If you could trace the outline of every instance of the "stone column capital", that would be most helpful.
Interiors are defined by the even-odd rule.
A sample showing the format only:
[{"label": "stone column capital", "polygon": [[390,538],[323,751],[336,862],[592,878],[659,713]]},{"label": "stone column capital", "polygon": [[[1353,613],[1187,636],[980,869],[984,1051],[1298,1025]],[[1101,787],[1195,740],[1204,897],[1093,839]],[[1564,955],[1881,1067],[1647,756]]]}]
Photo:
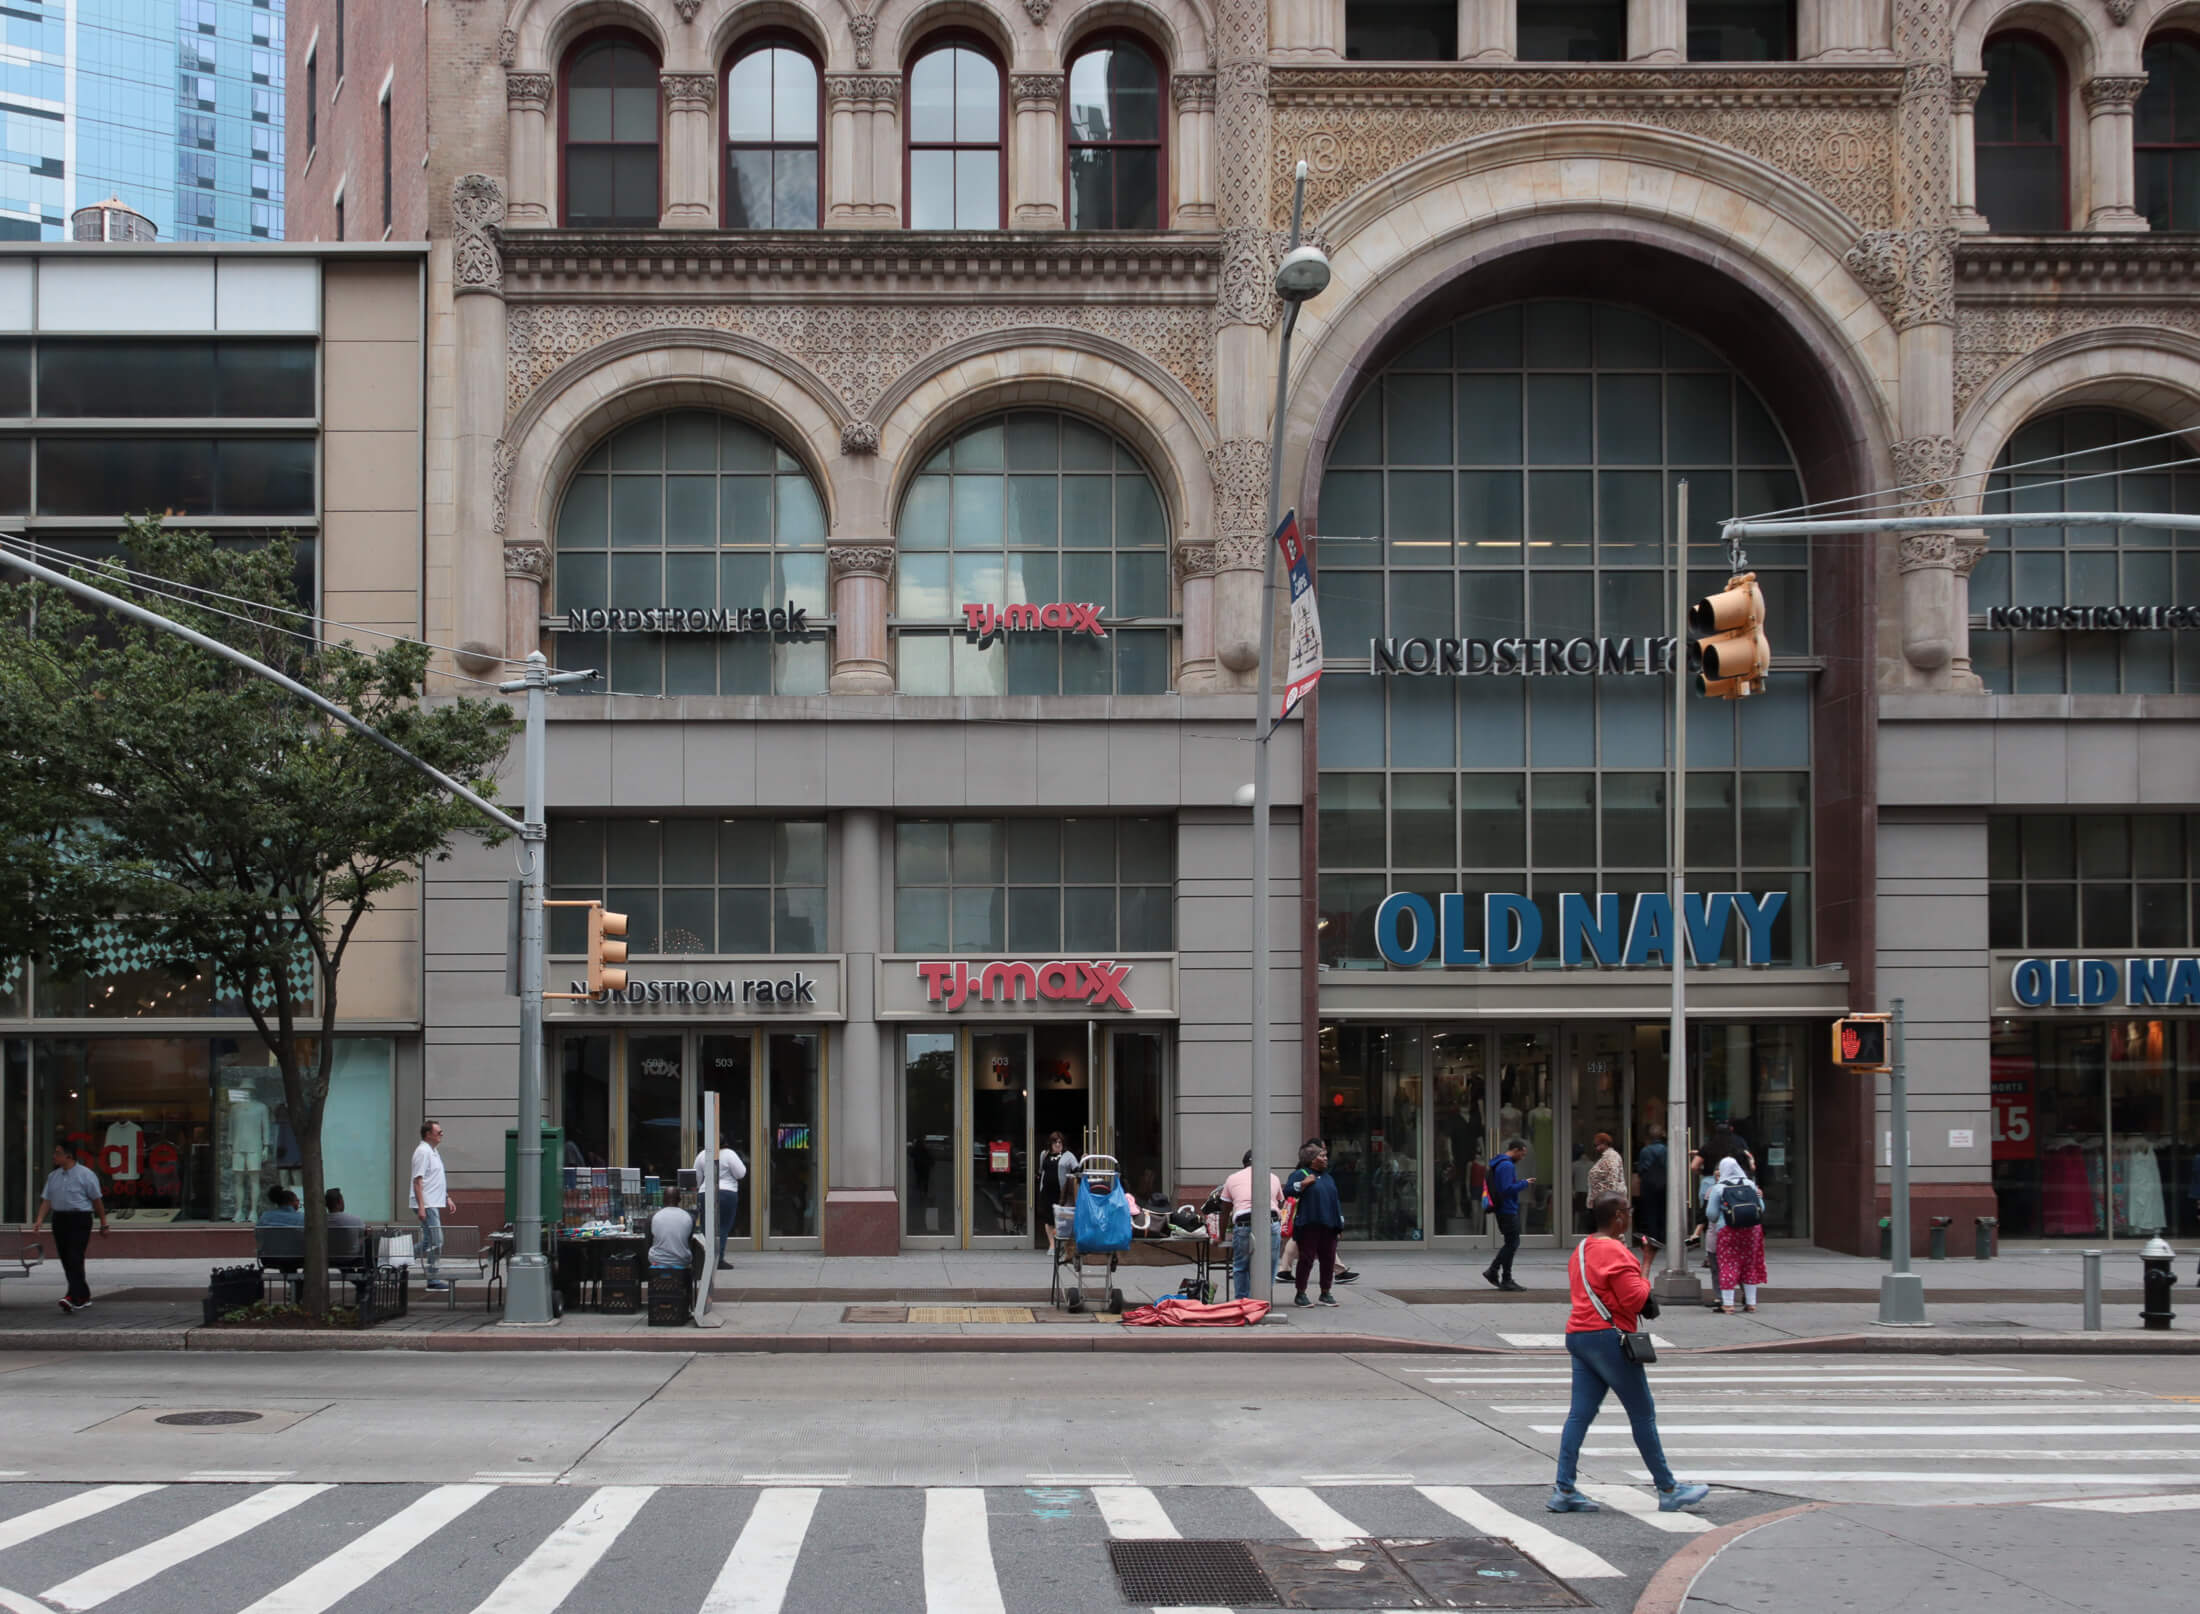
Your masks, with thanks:
[{"label": "stone column capital", "polygon": [[1971,113],[1987,81],[1987,74],[1981,73],[1956,73],[1952,75],[1950,86],[1951,111],[1959,115]]},{"label": "stone column capital", "polygon": [[1189,582],[1196,579],[1213,577],[1218,568],[1217,546],[1211,543],[1179,544],[1174,553],[1175,569],[1180,582]]},{"label": "stone column capital", "polygon": [[1926,570],[1945,570],[1967,578],[1987,549],[1990,540],[1983,530],[1942,530],[1902,534],[1899,545],[1898,570],[1903,575]]},{"label": "stone column capital", "polygon": [[891,576],[896,552],[891,544],[859,541],[851,543],[835,543],[828,546],[827,553],[829,572],[834,580],[849,577],[870,577],[885,580]]},{"label": "stone column capital", "polygon": [[539,584],[547,580],[550,573],[550,555],[547,547],[539,543],[507,543],[503,549],[505,575],[509,578],[530,580]]},{"label": "stone column capital", "polygon": [[545,73],[506,71],[505,82],[508,108],[514,110],[546,111],[552,95],[553,85],[552,75]]},{"label": "stone column capital", "polygon": [[1030,107],[1049,109],[1059,107],[1064,93],[1065,75],[1059,72],[1013,73],[1009,79],[1014,104],[1020,109]]},{"label": "stone column capital", "polygon": [[2084,80],[2080,87],[2082,99],[2089,114],[2129,114],[2147,83],[2146,75],[2133,76],[2105,76]]},{"label": "stone column capital", "polygon": [[672,112],[710,112],[715,106],[717,77],[715,73],[677,72],[660,72],[660,82],[667,109]]},{"label": "stone column capital", "polygon": [[1217,78],[1213,72],[1177,74],[1171,81],[1172,98],[1176,109],[1214,111],[1217,99]]},{"label": "stone column capital", "polygon": [[874,73],[829,73],[823,76],[828,102],[835,106],[850,106],[866,104],[895,104],[899,98],[902,82],[898,75]]}]

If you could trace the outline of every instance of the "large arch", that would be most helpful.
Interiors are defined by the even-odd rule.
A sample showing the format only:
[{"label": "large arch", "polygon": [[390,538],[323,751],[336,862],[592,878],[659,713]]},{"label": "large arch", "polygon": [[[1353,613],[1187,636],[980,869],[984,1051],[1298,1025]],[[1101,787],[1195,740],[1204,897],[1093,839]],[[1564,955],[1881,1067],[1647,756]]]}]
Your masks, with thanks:
[{"label": "large arch", "polygon": [[2072,86],[2103,73],[2136,73],[2145,34],[2136,17],[2128,28],[2101,29],[2097,12],[2091,15],[2061,0],[1972,0],[1955,15],[1953,63],[1955,72],[1981,72],[1981,54],[1986,41],[1995,34],[2010,31],[2032,32],[2051,42],[2062,55]]},{"label": "large arch", "polygon": [[1208,9],[1194,0],[1084,0],[1083,4],[1062,8],[1043,26],[1049,55],[1057,64],[1066,64],[1072,47],[1090,33],[1110,27],[1124,27],[1152,38],[1162,51],[1170,73],[1205,71],[1214,65],[1212,22]]},{"label": "large arch", "polygon": [[2156,327],[2110,327],[2060,336],[1996,377],[1971,403],[1957,423],[1958,471],[1968,508],[1976,509],[1983,495],[1985,477],[2006,444],[2026,422],[2046,413],[2084,405],[2113,406],[2161,423],[2161,429],[2200,431],[2200,336]]},{"label": "large arch", "polygon": [[728,52],[750,34],[764,30],[782,30],[809,43],[823,69],[830,70],[845,65],[836,60],[832,49],[836,31],[829,26],[830,18],[822,11],[784,0],[741,0],[716,16],[705,46],[711,66],[722,70]]},{"label": "large arch", "polygon": [[873,66],[882,71],[907,70],[913,52],[929,35],[948,30],[964,30],[983,38],[996,51],[1005,72],[1029,68],[1029,52],[1018,52],[1015,31],[1000,9],[972,0],[884,0],[874,15],[875,40],[873,48]]},{"label": "large arch", "polygon": [[513,69],[534,72],[556,72],[567,46],[583,34],[603,26],[629,28],[654,46],[665,69],[689,66],[683,45],[690,31],[681,28],[670,0],[512,0],[503,26],[514,35]]}]

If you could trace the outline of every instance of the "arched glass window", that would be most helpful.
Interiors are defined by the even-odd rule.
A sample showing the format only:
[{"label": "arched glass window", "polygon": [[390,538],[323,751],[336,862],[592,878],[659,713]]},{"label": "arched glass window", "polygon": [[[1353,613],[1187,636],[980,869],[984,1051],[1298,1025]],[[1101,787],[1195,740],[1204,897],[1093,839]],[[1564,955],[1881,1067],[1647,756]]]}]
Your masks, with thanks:
[{"label": "arched glass window", "polygon": [[1981,54],[1986,80],[1974,116],[1977,206],[1995,232],[2021,234],[2053,232],[2068,229],[2064,107],[2060,62],[2044,43],[2024,35],[2003,35],[1989,41]]},{"label": "arched glass window", "polygon": [[1795,0],[1690,0],[1686,14],[1688,60],[1700,62],[1753,62],[1793,60],[1795,53]]},{"label": "arched glass window", "polygon": [[2200,42],[2174,34],[2149,41],[2142,58],[2147,80],[2135,108],[2136,179],[2139,207],[2153,230],[2200,231]]},{"label": "arched glass window", "polygon": [[[1987,511],[2200,511],[2200,473],[2168,462],[2192,459],[2197,449],[2144,418],[2113,409],[2075,409],[2032,420],[2011,437],[1988,484]],[[1989,545],[1969,580],[1973,615],[2010,606],[2185,606],[2200,600],[2200,551],[2189,534],[2150,528],[2070,527],[1988,531]],[[2008,693],[2200,693],[2200,629],[2095,631],[2063,629],[2012,631],[1981,629],[1970,636],[1974,668],[1989,691]]]},{"label": "arched glass window", "polygon": [[1387,61],[1449,61],[1457,59],[1458,9],[1455,0],[1348,0],[1345,9],[1345,55],[1348,60]]},{"label": "arched glass window", "polygon": [[562,107],[565,224],[575,227],[640,227],[657,225],[661,216],[659,78],[656,56],[636,39],[623,35],[599,35],[578,44],[567,59]]},{"label": "arched glass window", "polygon": [[1067,79],[1068,109],[1067,188],[1071,229],[1158,229],[1165,223],[1164,186],[1167,174],[1164,75],[1144,45],[1120,36],[1085,49],[1072,60]]},{"label": "arched glass window", "polygon": [[[1328,452],[1316,525],[1326,663],[1318,725],[1320,956],[1332,968],[1378,968],[1372,916],[1388,892],[1464,893],[1476,913],[1488,892],[1531,895],[1554,938],[1562,892],[1655,893],[1667,880],[1670,675],[1647,666],[1645,639],[1671,635],[1670,534],[1677,480],[1691,485],[1690,596],[1717,590],[1727,575],[1717,524],[1730,514],[1793,507],[1803,495],[1787,440],[1753,390],[1722,357],[1679,328],[1621,306],[1547,299],[1497,308],[1440,329],[1391,362],[1357,399]],[[1807,673],[1780,670],[1748,701],[1693,700],[1688,717],[1688,881],[1692,891],[1787,891],[1772,943],[1778,962],[1809,960],[1812,687]],[[1811,652],[1808,545],[1792,539],[1748,546],[1769,607],[1768,636],[1781,656]],[[1623,670],[1507,675],[1494,660],[1499,642],[1629,639]],[[1465,639],[1459,676],[1375,676],[1371,639]]]},{"label": "arched glass window", "polygon": [[1517,0],[1516,29],[1517,58],[1522,61],[1619,61],[1626,58],[1626,0]]},{"label": "arched glass window", "polygon": [[1004,113],[1000,68],[991,57],[972,43],[943,43],[918,56],[908,75],[908,227],[929,230],[1000,229],[1005,204]]},{"label": "arched glass window", "polygon": [[818,226],[820,210],[820,158],[821,80],[815,60],[806,52],[789,44],[759,42],[736,57],[727,73],[725,108],[727,151],[724,222],[730,229],[812,229]]},{"label": "arched glass window", "polygon": [[[1169,686],[1171,604],[1167,521],[1154,485],[1131,450],[1104,431],[1068,415],[1021,411],[973,424],[931,456],[904,495],[897,531],[897,687],[902,694],[1128,694],[1165,692]],[[1064,628],[1060,614],[1035,624],[1020,612],[988,640],[972,607],[988,612],[1063,604],[1097,607],[1097,623]]]},{"label": "arched glass window", "polygon": [[[733,417],[691,410],[649,417],[620,428],[586,458],[568,486],[557,517],[555,611],[568,622],[557,652],[565,664],[607,667],[610,690],[636,694],[813,694],[825,691],[829,669],[822,617],[828,612],[824,508],[817,489],[799,461],[759,428]],[[686,617],[629,626],[631,617],[599,628],[589,611],[679,610]],[[783,612],[779,629],[736,613]]]}]

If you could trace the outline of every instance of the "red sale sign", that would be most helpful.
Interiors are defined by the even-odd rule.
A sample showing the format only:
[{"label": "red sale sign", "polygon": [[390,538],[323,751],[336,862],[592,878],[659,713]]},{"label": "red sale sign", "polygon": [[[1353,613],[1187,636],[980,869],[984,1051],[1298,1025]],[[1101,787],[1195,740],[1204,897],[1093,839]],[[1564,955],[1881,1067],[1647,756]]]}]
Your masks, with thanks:
[{"label": "red sale sign", "polygon": [[1996,1058],[1990,1061],[1992,1112],[1992,1157],[1995,1161],[2037,1158],[2038,1146],[2033,1098],[2034,1062],[2029,1058]]}]

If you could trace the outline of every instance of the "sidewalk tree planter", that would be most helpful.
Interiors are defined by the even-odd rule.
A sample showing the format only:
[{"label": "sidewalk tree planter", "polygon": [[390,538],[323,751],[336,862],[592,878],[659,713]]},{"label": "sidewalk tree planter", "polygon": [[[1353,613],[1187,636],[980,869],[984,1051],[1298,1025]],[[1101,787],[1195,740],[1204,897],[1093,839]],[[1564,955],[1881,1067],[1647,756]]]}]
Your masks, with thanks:
[{"label": "sidewalk tree planter", "polygon": [[[0,866],[0,950],[26,954],[62,977],[86,972],[97,936],[119,937],[145,963],[188,981],[211,971],[217,998],[250,1018],[278,1067],[300,1153],[307,1240],[303,1307],[316,1319],[330,1312],[322,1125],[335,1053],[342,963],[359,925],[379,897],[413,880],[457,832],[483,834],[481,817],[401,760],[264,679],[155,628],[88,610],[54,588],[34,582],[0,589]],[[79,567],[93,585],[228,644],[295,679],[472,789],[490,797],[515,724],[503,702],[427,694],[430,650],[414,641],[365,650],[313,638],[314,619],[301,615],[294,546],[284,539],[242,549],[142,518],[127,525],[120,557]]]}]

